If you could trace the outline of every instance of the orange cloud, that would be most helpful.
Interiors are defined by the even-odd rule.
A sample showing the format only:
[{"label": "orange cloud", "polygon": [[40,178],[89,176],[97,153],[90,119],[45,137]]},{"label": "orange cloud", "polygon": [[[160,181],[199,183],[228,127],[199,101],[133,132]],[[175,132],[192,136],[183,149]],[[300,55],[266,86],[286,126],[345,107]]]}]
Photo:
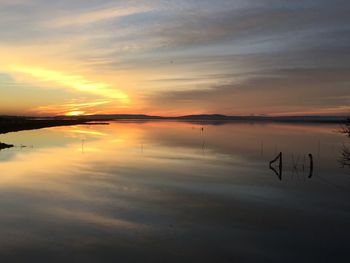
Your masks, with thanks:
[{"label": "orange cloud", "polygon": [[38,115],[64,115],[69,116],[88,115],[100,113],[96,108],[97,107],[111,103],[111,101],[105,100],[103,101],[81,102],[73,102],[62,104],[58,104],[42,106],[37,107],[31,110],[33,112]]}]

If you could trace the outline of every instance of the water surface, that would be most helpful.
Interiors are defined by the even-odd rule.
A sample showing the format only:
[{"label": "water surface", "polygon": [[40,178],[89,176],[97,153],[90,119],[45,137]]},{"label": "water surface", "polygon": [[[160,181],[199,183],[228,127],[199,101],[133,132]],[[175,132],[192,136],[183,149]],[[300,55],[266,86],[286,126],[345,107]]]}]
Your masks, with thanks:
[{"label": "water surface", "polygon": [[[340,127],[325,125],[246,124],[207,125],[172,122],[115,122],[108,125],[58,127],[0,135],[0,141],[15,144],[15,148],[0,151],[0,262],[253,262],[342,262],[349,257],[350,213],[350,168],[341,164],[342,149],[349,144],[350,139],[337,132]],[[276,171],[269,169],[269,163],[281,151],[283,155],[283,165],[280,172],[278,165],[272,164]],[[313,155],[313,168],[311,171],[309,153]]]}]

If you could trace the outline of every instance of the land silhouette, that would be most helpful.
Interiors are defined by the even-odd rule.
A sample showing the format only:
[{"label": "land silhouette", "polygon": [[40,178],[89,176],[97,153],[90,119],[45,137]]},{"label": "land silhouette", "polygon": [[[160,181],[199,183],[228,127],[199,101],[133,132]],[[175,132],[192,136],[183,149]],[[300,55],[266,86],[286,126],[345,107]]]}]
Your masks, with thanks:
[{"label": "land silhouette", "polygon": [[91,122],[91,120],[77,118],[73,119],[55,118],[47,117],[49,118],[40,118],[26,117],[6,116],[2,116],[0,119],[0,134],[25,130],[39,129],[42,128],[58,126],[76,125],[89,123],[90,124],[96,124]]},{"label": "land silhouette", "polygon": [[0,151],[3,149],[11,148],[15,146],[11,144],[9,144],[1,143],[0,141]]},{"label": "land silhouette", "polygon": [[86,125],[107,124],[102,121],[121,121],[134,120],[143,121],[168,120],[212,124],[222,124],[232,122],[272,122],[295,123],[337,123],[341,124],[346,123],[347,118],[343,116],[278,116],[274,117],[266,116],[229,116],[218,114],[210,114],[190,115],[178,116],[174,117],[158,116],[138,114],[108,114],[104,115],[90,115],[69,117],[65,116],[45,117],[29,117],[7,116],[0,116],[0,134],[25,130],[39,129],[47,127],[88,124]]},{"label": "land silhouette", "polygon": [[[202,122],[240,122],[238,121],[247,122],[288,122],[303,123],[301,122],[310,123],[345,123],[348,117],[342,116],[252,116],[233,116],[218,114],[207,114],[187,115],[170,117],[168,116],[146,115],[142,114],[107,114],[105,115],[94,115],[80,116],[79,119],[96,120],[175,120],[179,121]],[[64,118],[64,116],[60,116],[59,118]]]}]

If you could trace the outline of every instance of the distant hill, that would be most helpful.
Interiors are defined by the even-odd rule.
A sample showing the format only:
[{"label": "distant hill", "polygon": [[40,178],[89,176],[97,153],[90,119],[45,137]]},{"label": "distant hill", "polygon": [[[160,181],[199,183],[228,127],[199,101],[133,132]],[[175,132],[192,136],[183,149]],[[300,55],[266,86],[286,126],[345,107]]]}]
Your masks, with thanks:
[{"label": "distant hill", "polygon": [[343,123],[347,121],[347,116],[272,116],[230,116],[219,114],[208,114],[188,115],[172,117],[140,114],[100,114],[98,115],[70,116],[41,117],[27,117],[5,116],[0,116],[0,123],[22,123],[31,120],[41,121],[48,120],[58,120],[93,121],[101,121],[124,120],[167,120],[197,122],[277,122],[300,123]]},{"label": "distant hill", "polygon": [[278,122],[299,123],[342,123],[347,120],[347,116],[278,116],[274,117],[270,116],[230,116],[219,114],[208,114],[188,115],[172,117],[160,116],[147,115],[141,114],[108,114],[104,115],[93,115],[74,117],[58,116],[54,118],[61,119],[78,119],[98,121],[99,120],[105,121],[112,120],[170,120],[187,121],[196,122],[200,121],[211,122]]}]

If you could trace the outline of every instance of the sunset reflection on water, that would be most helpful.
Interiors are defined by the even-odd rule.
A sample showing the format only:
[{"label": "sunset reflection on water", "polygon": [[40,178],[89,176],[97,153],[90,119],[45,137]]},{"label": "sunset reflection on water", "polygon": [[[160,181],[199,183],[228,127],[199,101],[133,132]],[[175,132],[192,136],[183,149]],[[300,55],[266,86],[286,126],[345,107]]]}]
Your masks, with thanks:
[{"label": "sunset reflection on water", "polygon": [[[0,254],[14,260],[26,257],[39,262],[38,252],[58,262],[66,259],[73,252],[76,260],[83,262],[103,258],[105,262],[139,260],[145,257],[150,260],[164,259],[168,262],[177,262],[181,259],[193,260],[198,258],[201,262],[228,261],[237,258],[261,258],[277,262],[288,251],[293,259],[302,256],[302,262],[333,253],[342,253],[350,229],[347,223],[350,218],[349,192],[350,182],[347,168],[342,168],[338,161],[342,144],[347,143],[348,138],[336,132],[339,127],[327,125],[239,124],[211,125],[175,122],[113,122],[108,125],[87,125],[60,127],[6,134],[0,136],[0,141],[15,144],[15,148],[0,151],[0,234]],[[281,181],[269,168],[268,163],[280,152],[284,152],[284,173]],[[308,163],[306,157],[310,153],[314,155],[315,169],[313,178],[308,178]],[[332,238],[332,243],[326,245],[322,240]],[[315,255],[312,250],[321,251]],[[283,247],[284,252],[277,251]]]}]

